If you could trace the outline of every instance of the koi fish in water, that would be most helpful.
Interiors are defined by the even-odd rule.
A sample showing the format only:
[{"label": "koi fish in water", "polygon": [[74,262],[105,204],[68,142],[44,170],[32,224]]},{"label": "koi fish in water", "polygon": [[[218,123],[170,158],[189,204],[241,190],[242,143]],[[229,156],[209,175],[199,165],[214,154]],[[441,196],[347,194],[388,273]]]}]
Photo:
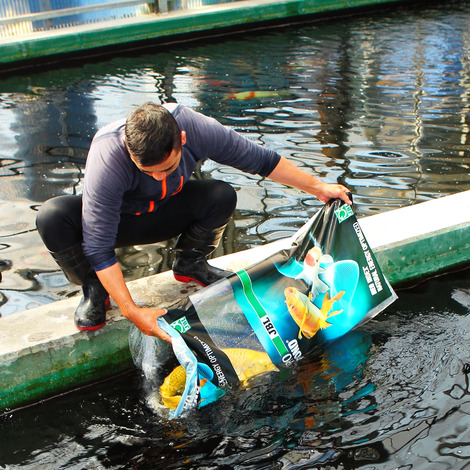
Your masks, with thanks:
[{"label": "koi fish in water", "polygon": [[234,93],[231,93],[226,96],[225,99],[233,99],[242,101],[243,100],[257,99],[271,97],[285,97],[292,96],[292,93],[288,91],[272,91],[268,90],[266,91],[261,90],[257,91],[250,91]]},{"label": "koi fish in water", "polygon": [[293,287],[287,287],[284,292],[288,311],[300,329],[298,334],[299,340],[303,335],[307,338],[311,338],[321,329],[327,328],[332,325],[327,320],[331,317],[342,312],[343,310],[334,311],[330,312],[333,306],[334,302],[340,299],[344,295],[345,291],[338,292],[334,297],[330,298],[329,292],[326,292],[320,309],[312,302],[310,297],[302,293],[297,289]]},{"label": "koi fish in water", "polygon": [[[268,354],[264,352],[249,349],[239,348],[228,348],[223,350],[229,359],[240,381],[245,385],[248,380],[258,375],[271,371],[277,371]],[[163,405],[167,408],[172,409],[176,409],[180,401],[185,388],[186,376],[186,370],[180,365],[173,370],[165,379],[160,388],[160,395]],[[201,388],[204,386],[207,380],[203,379],[200,383]]]}]

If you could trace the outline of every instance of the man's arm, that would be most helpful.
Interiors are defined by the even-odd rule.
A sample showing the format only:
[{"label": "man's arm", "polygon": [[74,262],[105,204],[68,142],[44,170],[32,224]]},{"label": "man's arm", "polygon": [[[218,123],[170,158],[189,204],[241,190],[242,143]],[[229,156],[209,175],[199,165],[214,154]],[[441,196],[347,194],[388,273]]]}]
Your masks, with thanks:
[{"label": "man's arm", "polygon": [[115,264],[96,273],[103,286],[118,305],[123,315],[133,323],[140,330],[147,335],[158,337],[171,343],[171,337],[158,326],[157,319],[168,312],[164,309],[139,308],[134,302],[126,285],[124,279],[121,269],[118,263]]},{"label": "man's arm", "polygon": [[344,186],[339,184],[329,184],[323,182],[299,168],[282,156],[279,162],[269,176],[272,180],[295,188],[304,191],[317,197],[321,202],[326,203],[331,199],[338,198],[349,204],[353,204],[347,194],[350,190]]}]

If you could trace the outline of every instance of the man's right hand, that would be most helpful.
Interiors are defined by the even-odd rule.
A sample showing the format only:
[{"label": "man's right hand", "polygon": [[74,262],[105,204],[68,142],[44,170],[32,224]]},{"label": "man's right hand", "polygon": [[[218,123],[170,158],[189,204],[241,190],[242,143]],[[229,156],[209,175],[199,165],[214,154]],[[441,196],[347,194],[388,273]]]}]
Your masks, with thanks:
[{"label": "man's right hand", "polygon": [[146,335],[158,337],[171,343],[172,342],[171,337],[158,326],[158,318],[168,313],[166,309],[159,309],[157,310],[149,308],[141,308],[136,306],[131,312],[123,312],[124,316],[134,323],[134,324],[140,331]]},{"label": "man's right hand", "polygon": [[158,337],[171,343],[171,337],[158,326],[158,318],[168,313],[166,309],[156,309],[139,307],[135,304],[125,283],[123,275],[118,263],[97,272],[97,275],[104,287],[117,304],[123,315],[137,326],[136,327],[146,335]]}]

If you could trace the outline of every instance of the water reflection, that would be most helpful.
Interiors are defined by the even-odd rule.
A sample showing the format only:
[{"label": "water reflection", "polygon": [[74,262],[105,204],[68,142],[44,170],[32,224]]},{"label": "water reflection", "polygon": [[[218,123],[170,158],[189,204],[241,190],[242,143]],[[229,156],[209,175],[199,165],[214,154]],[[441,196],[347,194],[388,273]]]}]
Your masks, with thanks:
[{"label": "water reflection", "polygon": [[[396,9],[387,16],[371,16],[287,28],[262,34],[258,32],[216,42],[162,47],[158,50],[86,64],[0,80],[0,178],[0,212],[4,221],[0,234],[0,268],[3,272],[2,292],[6,301],[0,310],[5,315],[8,302],[20,305],[29,296],[41,300],[75,294],[77,288],[57,281],[61,277],[35,231],[34,220],[38,205],[54,195],[80,193],[86,154],[91,138],[99,127],[128,113],[133,106],[148,100],[163,102],[176,100],[212,116],[254,140],[277,151],[326,181],[346,183],[354,193],[357,215],[364,216],[469,189],[470,162],[468,158],[469,62],[469,32],[466,26],[470,11],[463,3],[452,8],[440,7],[419,10]],[[237,210],[217,255],[247,248],[291,234],[320,207],[318,201],[294,190],[206,161],[197,173],[197,178],[223,178],[233,184],[240,195]],[[161,246],[128,248],[117,253],[128,280],[170,268],[172,242]]]}]

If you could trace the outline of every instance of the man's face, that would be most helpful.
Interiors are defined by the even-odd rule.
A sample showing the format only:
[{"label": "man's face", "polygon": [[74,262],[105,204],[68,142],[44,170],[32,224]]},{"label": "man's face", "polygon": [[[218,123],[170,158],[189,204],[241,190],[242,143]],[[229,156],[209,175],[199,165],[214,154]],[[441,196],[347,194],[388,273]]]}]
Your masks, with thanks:
[{"label": "man's face", "polygon": [[[132,160],[139,170],[153,178],[158,181],[162,181],[169,175],[174,171],[175,171],[179,164],[181,159],[182,151],[181,149],[177,150],[173,150],[170,154],[166,160],[156,165],[145,167],[139,165],[131,154],[130,155]],[[185,131],[181,131],[181,141],[182,147],[186,142],[186,136]]]}]

